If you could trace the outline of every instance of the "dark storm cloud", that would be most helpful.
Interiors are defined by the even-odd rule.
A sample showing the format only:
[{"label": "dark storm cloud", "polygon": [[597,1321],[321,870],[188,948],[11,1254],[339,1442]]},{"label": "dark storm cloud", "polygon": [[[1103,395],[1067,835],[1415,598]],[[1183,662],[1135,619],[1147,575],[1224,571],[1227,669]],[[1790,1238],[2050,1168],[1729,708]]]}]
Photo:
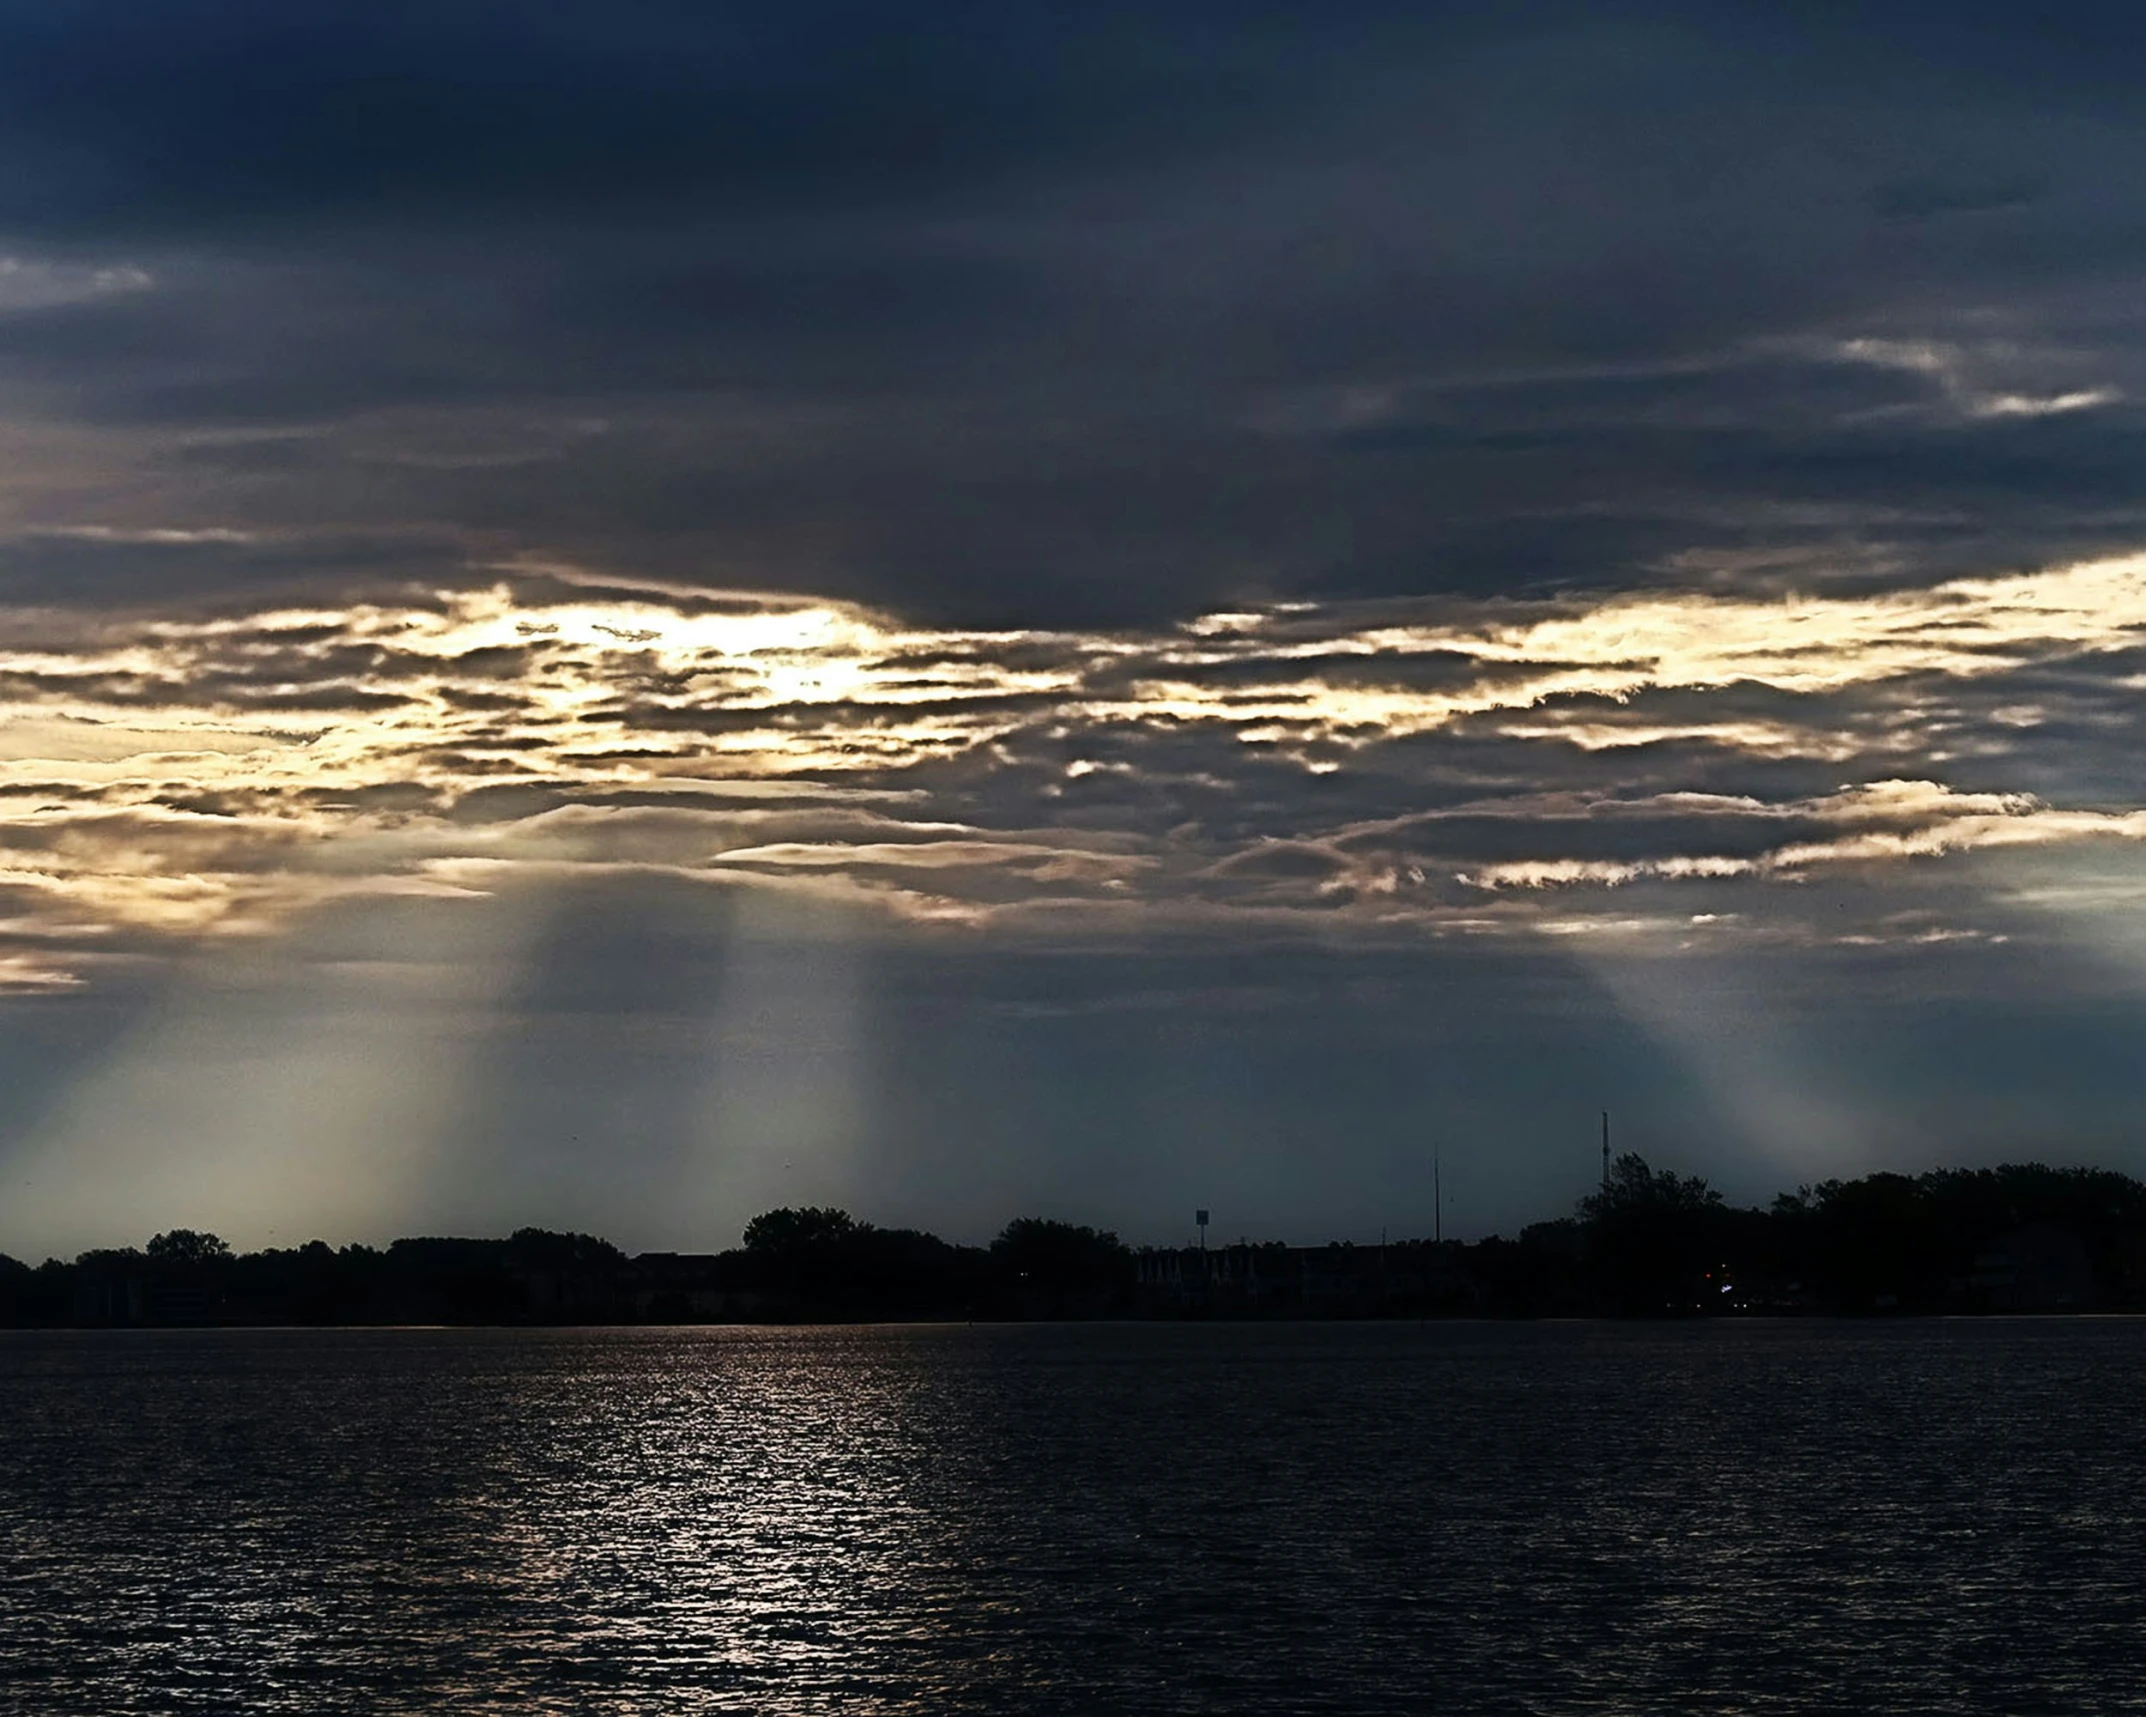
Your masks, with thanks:
[{"label": "dark storm cloud", "polygon": [[663,204],[684,193],[749,210],[823,198],[841,202],[995,174],[1010,165],[1136,160],[1244,130],[1301,101],[1307,64],[1295,51],[1364,35],[1362,27],[1319,28],[1289,6],[1085,7],[1077,17],[1052,9],[953,2],[916,16],[842,1],[708,10],[670,0],[546,9],[482,3],[419,9],[334,3],[292,9],[200,0],[163,9],[152,21],[124,4],[9,8],[5,135],[16,152],[49,170],[0,201],[0,215],[23,227],[70,233],[114,227],[236,230],[383,211],[396,221],[486,206],[507,213],[612,212],[621,197]]},{"label": "dark storm cloud", "polygon": [[2112,75],[2139,32],[2106,14],[1809,7],[1218,7],[1186,1],[1135,8],[558,6],[14,6],[0,12],[0,249],[0,374],[39,425],[80,434],[31,523],[430,531],[489,556],[538,555],[699,584],[802,588],[993,625],[1159,617],[1256,597],[1613,587],[1647,579],[1909,582],[2114,548],[2136,533],[2141,339],[2130,280],[2142,257],[2146,139]]},{"label": "dark storm cloud", "polygon": [[[94,525],[29,532],[0,540],[0,602],[19,609],[52,606],[114,611],[133,623],[152,612],[257,611],[263,598],[343,603],[389,592],[407,601],[428,587],[465,576],[462,550],[444,538],[405,531],[331,532],[293,536],[222,527],[129,529]],[[264,641],[298,649],[308,641],[303,634],[285,631]]]}]

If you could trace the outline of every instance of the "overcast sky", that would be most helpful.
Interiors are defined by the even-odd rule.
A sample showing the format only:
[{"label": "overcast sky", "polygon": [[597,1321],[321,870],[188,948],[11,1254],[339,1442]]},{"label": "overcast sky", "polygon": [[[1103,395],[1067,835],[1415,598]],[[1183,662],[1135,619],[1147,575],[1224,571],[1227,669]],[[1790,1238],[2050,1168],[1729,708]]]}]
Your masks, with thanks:
[{"label": "overcast sky", "polygon": [[1429,1230],[1435,1149],[1456,1234],[1565,1213],[1591,1181],[1602,1107],[1625,1145],[1749,1200],[1827,1176],[2034,1157],[2146,1171],[2146,292],[2146,15],[2106,6],[1207,4],[252,4],[0,3],[0,1249],[35,1258],[189,1224],[249,1245],[561,1226],[641,1247],[717,1248],[769,1205],[820,1201],[973,1240],[1028,1212],[1174,1241],[1202,1203],[1222,1234],[1316,1240]]}]

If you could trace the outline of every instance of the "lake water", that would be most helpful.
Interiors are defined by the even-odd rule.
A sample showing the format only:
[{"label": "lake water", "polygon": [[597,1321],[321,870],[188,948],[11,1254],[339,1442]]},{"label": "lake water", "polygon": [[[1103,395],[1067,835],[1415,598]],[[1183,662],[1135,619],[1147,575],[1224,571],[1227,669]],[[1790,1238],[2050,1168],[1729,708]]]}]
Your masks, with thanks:
[{"label": "lake water", "polygon": [[41,1714],[124,1712],[2108,1712],[2146,1709],[2146,1323],[2055,1320],[1856,1324],[1159,1326],[550,1332],[197,1332],[0,1335],[0,1709]]}]

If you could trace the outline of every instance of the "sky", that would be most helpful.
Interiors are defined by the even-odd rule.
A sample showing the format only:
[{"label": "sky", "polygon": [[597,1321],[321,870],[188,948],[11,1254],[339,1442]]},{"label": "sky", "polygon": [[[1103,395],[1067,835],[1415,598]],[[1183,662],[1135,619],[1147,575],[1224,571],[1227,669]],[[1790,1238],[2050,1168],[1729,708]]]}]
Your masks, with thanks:
[{"label": "sky", "polygon": [[1429,1231],[1436,1161],[1449,1235],[1564,1215],[1598,1172],[1600,1110],[1626,1146],[1747,1201],[1834,1176],[2035,1158],[2146,1171],[2146,771],[2135,736],[2146,672],[2146,16],[2107,6],[1289,3],[559,4],[0,4],[0,1250],[35,1259],[190,1225],[248,1246],[575,1227],[639,1248],[717,1249],[766,1207],[819,1202],[973,1241],[1035,1213],[1170,1244],[1209,1206],[1217,1235],[1316,1241]]}]

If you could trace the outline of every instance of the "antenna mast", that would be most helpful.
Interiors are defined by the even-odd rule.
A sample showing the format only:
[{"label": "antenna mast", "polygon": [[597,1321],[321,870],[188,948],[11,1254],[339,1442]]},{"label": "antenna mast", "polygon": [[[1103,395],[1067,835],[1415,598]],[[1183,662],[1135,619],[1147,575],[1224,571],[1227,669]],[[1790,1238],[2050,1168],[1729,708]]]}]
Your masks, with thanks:
[{"label": "antenna mast", "polygon": [[1609,1190],[1611,1157],[1610,1144],[1610,1114],[1606,1109],[1601,1112],[1602,1189],[1606,1194]]}]

